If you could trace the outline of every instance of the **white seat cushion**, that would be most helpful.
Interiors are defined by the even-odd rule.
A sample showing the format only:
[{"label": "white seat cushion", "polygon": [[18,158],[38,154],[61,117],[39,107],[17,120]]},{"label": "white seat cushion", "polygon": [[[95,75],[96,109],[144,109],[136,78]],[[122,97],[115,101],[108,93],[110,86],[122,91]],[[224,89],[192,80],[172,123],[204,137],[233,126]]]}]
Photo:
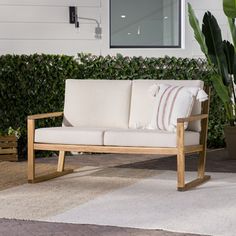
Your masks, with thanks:
[{"label": "white seat cushion", "polygon": [[111,80],[72,80],[70,79],[66,81],[65,97],[63,126],[101,127],[128,128],[129,116],[130,108],[131,86],[131,81]]},{"label": "white seat cushion", "polygon": [[[203,81],[197,80],[134,80],[132,86],[131,104],[130,113],[129,128],[145,128],[149,125],[152,118],[153,111],[153,107],[155,104],[155,98],[148,92],[151,86],[156,83],[165,83],[171,85],[191,87],[196,87],[203,88]],[[201,114],[201,102],[196,101],[193,106],[191,115],[197,114]],[[198,122],[193,122],[189,123],[189,129],[195,131],[199,131],[201,130],[200,126],[200,122],[196,121]]]},{"label": "white seat cushion", "polygon": [[104,130],[103,128],[73,127],[54,127],[52,128],[44,128],[36,129],[35,132],[35,142],[40,143],[44,143],[63,144],[71,144],[92,145],[103,145],[103,140]]},{"label": "white seat cushion", "polygon": [[[134,129],[126,129],[122,130],[109,130],[105,131],[104,136],[104,145],[119,146],[133,146],[154,147],[176,147],[177,145],[177,138],[176,133],[172,133],[167,131],[154,130]],[[198,132],[189,131],[185,131],[185,145],[198,145],[199,143],[199,138],[200,136]]]}]

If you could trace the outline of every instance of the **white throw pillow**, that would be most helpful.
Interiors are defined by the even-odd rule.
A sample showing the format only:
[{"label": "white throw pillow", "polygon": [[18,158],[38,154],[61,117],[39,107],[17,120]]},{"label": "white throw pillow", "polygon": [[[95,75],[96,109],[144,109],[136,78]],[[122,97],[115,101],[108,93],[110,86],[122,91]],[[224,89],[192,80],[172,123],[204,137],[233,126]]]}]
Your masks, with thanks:
[{"label": "white throw pillow", "polygon": [[[180,118],[189,117],[192,111],[193,105],[196,99],[200,101],[204,101],[208,99],[207,95],[201,88],[196,87],[173,86],[166,84],[153,84],[149,89],[152,95],[156,97],[156,101],[154,106],[152,119],[150,125],[147,127],[150,129],[155,129],[164,130],[168,131],[175,132],[177,127],[177,119]],[[187,121],[184,125],[185,130],[188,125]],[[155,93],[155,88],[159,92]]]}]

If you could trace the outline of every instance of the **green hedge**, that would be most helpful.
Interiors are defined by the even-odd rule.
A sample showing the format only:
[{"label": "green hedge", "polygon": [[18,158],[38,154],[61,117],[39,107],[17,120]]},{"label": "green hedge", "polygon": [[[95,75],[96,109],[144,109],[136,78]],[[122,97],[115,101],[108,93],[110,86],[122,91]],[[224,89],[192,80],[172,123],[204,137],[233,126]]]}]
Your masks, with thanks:
[{"label": "green hedge", "polygon": [[[201,60],[189,59],[178,59],[173,57],[157,58],[125,57],[118,55],[114,57],[106,56],[107,57],[84,54],[79,54],[77,59],[70,56],[48,55],[41,55],[35,54],[30,56],[22,55],[5,55],[0,57],[0,129],[7,129],[10,125],[14,128],[21,127],[22,133],[22,137],[20,141],[20,154],[26,155],[26,119],[27,115],[46,112],[61,111],[63,110],[65,80],[70,78],[77,79],[117,79],[121,80],[134,79],[183,79],[201,79],[208,83],[210,74],[207,70],[205,62]],[[210,115],[208,147],[220,147],[224,145],[222,124],[226,122],[223,108],[217,96],[213,92]],[[52,119],[50,120],[41,120],[37,123],[37,127],[52,125],[61,125],[61,119]]]}]

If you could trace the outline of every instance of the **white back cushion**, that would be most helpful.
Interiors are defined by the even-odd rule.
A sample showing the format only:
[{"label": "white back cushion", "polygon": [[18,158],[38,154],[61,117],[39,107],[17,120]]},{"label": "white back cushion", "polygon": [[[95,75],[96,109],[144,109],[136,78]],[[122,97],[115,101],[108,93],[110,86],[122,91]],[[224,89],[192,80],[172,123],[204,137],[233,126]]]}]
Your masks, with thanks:
[{"label": "white back cushion", "polygon": [[64,117],[63,124],[64,126],[97,127],[108,127],[127,128],[128,126],[130,105],[131,89],[131,81],[109,80],[70,80],[72,79],[66,81],[65,97],[64,110]]},{"label": "white back cushion", "polygon": [[[151,96],[149,90],[152,85],[158,83],[163,83],[171,85],[191,87],[196,87],[203,88],[204,84],[203,81],[197,80],[134,80],[132,85],[131,106],[130,113],[129,128],[144,128],[148,127],[151,121],[153,113],[153,108],[155,104],[155,97]],[[193,106],[191,115],[197,114],[201,114],[201,102],[196,101]],[[189,130],[200,131],[200,122],[190,122],[188,128]]]}]

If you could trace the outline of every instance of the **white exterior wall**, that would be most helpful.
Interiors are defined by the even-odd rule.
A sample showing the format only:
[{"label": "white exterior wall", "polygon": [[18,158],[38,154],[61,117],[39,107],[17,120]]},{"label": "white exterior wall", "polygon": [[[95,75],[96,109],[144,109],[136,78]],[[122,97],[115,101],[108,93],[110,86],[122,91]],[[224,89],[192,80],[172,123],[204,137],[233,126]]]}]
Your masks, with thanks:
[{"label": "white exterior wall", "polygon": [[[183,0],[183,8],[185,11],[185,15],[183,19],[185,26],[183,38],[183,49],[109,49],[109,0],[0,0],[0,54],[26,54],[39,53],[58,54],[75,55],[79,52],[91,53],[98,55],[114,55],[117,53],[130,56],[149,56],[160,57],[166,55],[180,57],[197,57],[202,56],[200,49],[194,38],[193,32],[188,23],[187,8],[187,2],[191,3],[196,13],[200,20],[206,10],[211,11],[216,17],[221,27],[224,38],[230,39],[227,21],[222,9],[222,0]],[[80,28],[76,29],[73,25],[69,24],[69,13],[68,6],[78,6],[79,16],[84,17],[96,18],[101,24],[103,33],[101,40],[95,39],[94,32],[96,24],[90,21],[80,21]]]}]

